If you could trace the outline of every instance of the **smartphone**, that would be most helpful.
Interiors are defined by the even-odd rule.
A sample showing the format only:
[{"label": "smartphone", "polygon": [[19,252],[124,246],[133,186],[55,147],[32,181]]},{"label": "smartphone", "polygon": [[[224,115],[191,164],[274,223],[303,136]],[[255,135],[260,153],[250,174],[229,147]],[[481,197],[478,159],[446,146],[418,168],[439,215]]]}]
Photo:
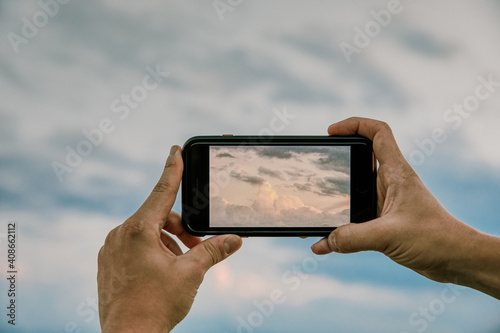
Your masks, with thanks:
[{"label": "smartphone", "polygon": [[182,182],[182,222],[186,231],[197,236],[224,234],[230,233],[242,236],[326,236],[337,227],[349,223],[358,223],[376,218],[376,164],[370,139],[359,136],[205,136],[190,138],[183,147],[184,172]]}]

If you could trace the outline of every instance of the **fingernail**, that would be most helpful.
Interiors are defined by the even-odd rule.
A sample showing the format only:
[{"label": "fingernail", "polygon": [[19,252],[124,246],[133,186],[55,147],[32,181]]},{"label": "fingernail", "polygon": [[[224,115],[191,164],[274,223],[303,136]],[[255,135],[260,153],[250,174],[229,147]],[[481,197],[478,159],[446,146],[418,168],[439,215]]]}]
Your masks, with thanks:
[{"label": "fingernail", "polygon": [[231,235],[224,240],[224,247],[227,254],[230,254],[237,250],[240,247],[241,243],[241,239],[240,237],[235,235]]},{"label": "fingernail", "polygon": [[335,252],[339,252],[339,248],[336,241],[336,237],[335,233],[331,233],[328,239],[328,242],[331,250]]},{"label": "fingernail", "polygon": [[173,156],[177,151],[178,150],[178,146],[174,145],[173,147],[172,145],[169,156]]}]

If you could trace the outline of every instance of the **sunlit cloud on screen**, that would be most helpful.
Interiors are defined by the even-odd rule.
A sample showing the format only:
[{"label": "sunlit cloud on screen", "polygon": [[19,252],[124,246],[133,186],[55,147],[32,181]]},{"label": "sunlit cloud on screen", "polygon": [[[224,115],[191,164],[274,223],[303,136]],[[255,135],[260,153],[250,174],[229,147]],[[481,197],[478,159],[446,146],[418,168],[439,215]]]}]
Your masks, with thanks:
[{"label": "sunlit cloud on screen", "polygon": [[215,146],[210,148],[210,177],[216,179],[222,174],[226,175],[227,180],[222,186],[212,187],[210,193],[210,225],[216,227],[221,227],[234,225],[242,227],[249,226],[292,227],[306,226],[323,227],[338,226],[349,222],[350,214],[350,191],[349,170],[350,152],[349,147],[308,147],[274,146],[245,147]]}]

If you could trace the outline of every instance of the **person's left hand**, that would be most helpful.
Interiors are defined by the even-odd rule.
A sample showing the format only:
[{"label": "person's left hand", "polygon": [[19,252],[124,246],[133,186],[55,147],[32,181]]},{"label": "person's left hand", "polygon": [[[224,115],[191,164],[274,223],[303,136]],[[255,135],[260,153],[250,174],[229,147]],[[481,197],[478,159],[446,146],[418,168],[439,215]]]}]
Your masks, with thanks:
[{"label": "person's left hand", "polygon": [[[98,256],[98,272],[97,277],[99,301],[99,313],[102,332],[168,332],[186,316],[190,309],[198,289],[207,270],[239,249],[242,243],[241,238],[235,235],[224,235],[213,237],[202,242],[200,238],[187,234],[182,227],[180,214],[170,211],[176,198],[182,176],[183,166],[180,147],[174,145],[166,162],[164,171],[158,183],[148,198],[135,214],[110,232]],[[184,254],[178,245],[165,231],[177,236],[190,250]]]}]

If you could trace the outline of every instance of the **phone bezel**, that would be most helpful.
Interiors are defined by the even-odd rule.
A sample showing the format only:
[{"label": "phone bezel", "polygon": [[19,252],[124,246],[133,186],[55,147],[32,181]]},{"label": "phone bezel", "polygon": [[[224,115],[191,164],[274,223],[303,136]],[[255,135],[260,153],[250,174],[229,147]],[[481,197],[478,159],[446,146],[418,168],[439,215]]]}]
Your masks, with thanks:
[{"label": "phone bezel", "polygon": [[191,234],[198,236],[226,234],[236,234],[242,236],[326,236],[336,227],[209,227],[209,147],[214,145],[223,146],[251,146],[256,145],[307,146],[351,146],[351,180],[350,184],[351,202],[351,223],[357,223],[367,221],[376,217],[376,163],[372,148],[372,142],[367,138],[360,136],[198,136],[189,139],[184,145],[182,153],[184,164],[184,169],[182,181],[182,223],[185,230]]}]

